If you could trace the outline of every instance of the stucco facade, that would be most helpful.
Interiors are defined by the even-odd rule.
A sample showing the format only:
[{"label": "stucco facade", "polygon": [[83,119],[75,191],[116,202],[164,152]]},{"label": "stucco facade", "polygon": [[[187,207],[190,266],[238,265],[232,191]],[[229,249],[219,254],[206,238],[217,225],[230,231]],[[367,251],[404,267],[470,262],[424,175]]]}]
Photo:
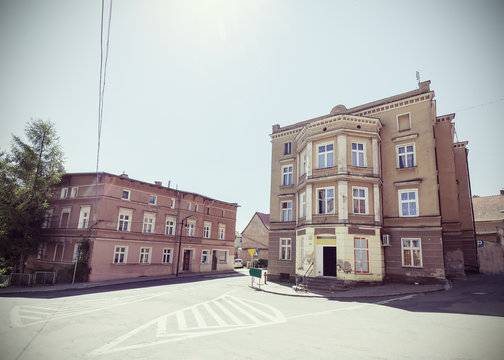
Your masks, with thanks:
[{"label": "stucco facade", "polygon": [[88,237],[90,246],[89,265],[91,269],[88,281],[95,281],[146,276],[177,274],[183,272],[203,272],[233,269],[234,244],[237,204],[228,203],[197,194],[164,187],[159,181],[153,184],[131,179],[126,175],[118,176],[106,173],[65,174],[50,203],[44,234],[45,241],[36,258],[31,259],[30,268],[39,270],[48,269],[61,270],[72,266],[78,244]]},{"label": "stucco facade", "polygon": [[430,82],[422,82],[416,90],[348,109],[342,105],[335,106],[328,115],[282,127],[274,124],[271,136],[272,150],[270,220],[270,248],[269,277],[291,278],[295,276],[328,277],[348,281],[381,281],[385,279],[428,282],[442,280],[449,274],[463,274],[466,268],[475,266],[475,245],[472,210],[467,211],[465,207],[470,206],[470,191],[467,161],[466,143],[453,143],[453,115],[437,118],[433,91],[430,90]]}]

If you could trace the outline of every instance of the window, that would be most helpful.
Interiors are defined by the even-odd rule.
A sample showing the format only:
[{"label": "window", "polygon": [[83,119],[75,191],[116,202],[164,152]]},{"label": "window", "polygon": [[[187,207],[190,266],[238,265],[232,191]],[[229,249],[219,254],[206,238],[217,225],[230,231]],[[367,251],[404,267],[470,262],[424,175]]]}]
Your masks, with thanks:
[{"label": "window", "polygon": [[355,273],[369,273],[369,263],[368,240],[365,238],[355,238],[354,240],[355,246],[354,244],[355,267]]},{"label": "window", "polygon": [[280,238],[280,260],[291,260],[291,239],[289,238]]},{"label": "window", "polygon": [[145,247],[141,247],[140,249],[139,264],[150,264],[150,260],[151,250],[152,248]]},{"label": "window", "polygon": [[291,154],[292,143],[290,142],[286,143],[284,143],[284,155]]},{"label": "window", "polygon": [[72,187],[71,189],[71,193],[70,197],[72,198],[76,198],[78,194],[78,187]]},{"label": "window", "polygon": [[195,203],[194,210],[196,212],[198,212],[198,208],[199,208],[197,203],[196,205]]},{"label": "window", "polygon": [[404,238],[401,239],[402,255],[402,267],[422,267],[422,258],[421,243],[421,239],[409,239]]},{"label": "window", "polygon": [[302,218],[306,216],[306,193],[304,192],[300,194],[299,201],[300,201],[299,208],[299,217]]},{"label": "window", "polygon": [[398,168],[405,168],[414,167],[415,165],[415,145],[413,144],[404,144],[406,145],[401,145],[397,146],[397,154],[398,162],[397,164]]},{"label": "window", "polygon": [[61,189],[61,193],[60,198],[65,199],[63,198],[67,198],[68,194],[68,188],[66,187]]},{"label": "window", "polygon": [[192,237],[194,237],[195,233],[195,223],[193,222],[189,222],[186,224],[187,232],[187,236]]},{"label": "window", "polygon": [[226,250],[214,250],[215,255],[219,264],[227,264],[228,260],[228,251]]},{"label": "window", "polygon": [[47,209],[45,212],[43,221],[42,226],[43,229],[49,229],[51,226],[52,219],[53,213],[53,209]]},{"label": "window", "polygon": [[351,147],[352,145],[352,165],[355,166],[361,167],[365,167],[365,147],[363,143],[352,142]]},{"label": "window", "polygon": [[323,188],[317,189],[318,207],[317,213],[320,214],[330,214],[334,213],[334,187],[330,187],[328,188]]},{"label": "window", "polygon": [[116,264],[126,264],[127,262],[127,255],[128,247],[126,246],[115,246],[114,253],[113,263]]},{"label": "window", "polygon": [[187,205],[187,210],[189,210],[190,212],[191,208],[191,204],[190,201]]},{"label": "window", "polygon": [[219,231],[218,236],[219,240],[224,240],[225,238],[225,232],[226,228],[225,224],[219,224]]},{"label": "window", "polygon": [[172,249],[170,248],[164,248],[163,251],[163,256],[162,263],[165,264],[171,264],[172,262]]},{"label": "window", "polygon": [[201,257],[201,263],[204,264],[209,264],[210,262],[210,251],[208,250],[202,250]]},{"label": "window", "polygon": [[292,201],[286,201],[281,203],[282,219],[283,222],[287,222],[292,221]]},{"label": "window", "polygon": [[173,198],[171,198],[170,204],[170,208],[174,209],[175,207],[175,199]]},{"label": "window", "polygon": [[306,173],[307,163],[307,155],[306,150],[302,150],[304,151],[301,154],[301,163],[300,176],[304,175]]},{"label": "window", "polygon": [[209,215],[210,215],[210,209],[208,206],[206,209],[206,214]]},{"label": "window", "polygon": [[209,222],[204,222],[204,226],[203,235],[204,238],[210,238],[211,232],[211,223]]},{"label": "window", "polygon": [[118,225],[118,231],[123,231],[127,232],[131,231],[130,226],[130,224],[132,220],[132,210],[122,209],[119,210]]},{"label": "window", "polygon": [[324,144],[326,145],[322,145],[318,146],[318,168],[320,169],[334,166],[334,145],[332,144]]},{"label": "window", "polygon": [[397,117],[397,121],[398,131],[402,131],[409,130],[411,127],[410,114],[408,113],[406,114],[398,115]]},{"label": "window", "polygon": [[61,213],[60,224],[59,228],[68,228],[69,221],[71,210],[70,206],[69,208],[63,208]]},{"label": "window", "polygon": [[419,211],[418,194],[418,189],[410,189],[406,190],[398,190],[399,204],[399,215],[402,217],[413,217],[418,216]]},{"label": "window", "polygon": [[157,203],[157,196],[153,195],[150,195],[149,200],[149,204],[154,205],[158,204]]},{"label": "window", "polygon": [[282,169],[282,185],[285,186],[292,185],[293,183],[292,179],[293,175],[293,166],[291,165],[287,166],[283,166]]},{"label": "window", "polygon": [[356,214],[368,214],[368,190],[367,188],[359,187],[352,187],[353,209],[353,213]]},{"label": "window", "polygon": [[175,222],[174,218],[168,217],[166,219],[166,227],[165,234],[168,236],[174,235],[175,233]]},{"label": "window", "polygon": [[89,225],[90,209],[92,207],[88,206],[81,206],[79,218],[78,227],[80,229],[84,229],[88,228]]},{"label": "window", "polygon": [[155,225],[155,220],[156,214],[150,213],[146,213],[144,214],[143,225],[143,233],[154,233]]},{"label": "window", "polygon": [[38,247],[37,255],[37,259],[40,260],[44,259],[45,258],[46,248],[46,243],[40,243]]},{"label": "window", "polygon": [[122,199],[125,200],[130,200],[130,191],[128,190],[123,190],[122,193]]}]

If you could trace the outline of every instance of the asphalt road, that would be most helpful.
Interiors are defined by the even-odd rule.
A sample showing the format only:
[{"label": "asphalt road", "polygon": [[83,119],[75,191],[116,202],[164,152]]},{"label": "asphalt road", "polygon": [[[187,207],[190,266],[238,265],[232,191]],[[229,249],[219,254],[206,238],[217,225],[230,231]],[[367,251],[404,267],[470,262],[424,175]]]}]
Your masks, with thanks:
[{"label": "asphalt road", "polygon": [[184,280],[168,285],[162,282],[109,287],[92,290],[0,297],[0,356],[1,360],[20,359],[269,359],[340,359],[502,359],[504,323],[502,304],[502,277],[470,277],[468,281],[457,283],[451,291],[426,295],[410,295],[397,298],[365,299],[345,302],[314,298],[287,297],[255,291],[248,287],[249,279],[243,275],[219,278],[208,277],[203,281],[190,281]]}]

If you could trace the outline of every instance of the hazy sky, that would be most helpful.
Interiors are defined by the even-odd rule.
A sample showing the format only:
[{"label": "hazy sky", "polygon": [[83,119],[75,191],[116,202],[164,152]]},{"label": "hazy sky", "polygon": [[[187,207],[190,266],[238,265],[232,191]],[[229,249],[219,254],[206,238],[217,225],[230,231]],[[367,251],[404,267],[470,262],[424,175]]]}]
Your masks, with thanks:
[{"label": "hazy sky", "polygon": [[[337,103],[351,107],[418,88],[414,73],[419,70],[422,80],[430,80],[436,95],[438,116],[455,112],[457,139],[469,141],[469,160],[473,194],[486,195],[497,194],[504,185],[503,137],[504,131],[504,7],[503,0],[487,1],[272,1],[192,1],[115,0],[113,4],[108,70],[104,105],[100,170],[116,174],[126,173],[132,178],[149,182],[160,180],[180,189],[239,204],[237,230],[242,231],[255,211],[269,212],[271,146],[269,135],[273,124],[285,125],[327,114]],[[96,167],[100,49],[100,28],[101,4],[100,0],[16,1],[0,0],[0,148],[9,148],[12,134],[22,135],[26,122],[33,118],[49,119],[55,123],[66,157],[66,171],[71,172],[94,172]]]}]

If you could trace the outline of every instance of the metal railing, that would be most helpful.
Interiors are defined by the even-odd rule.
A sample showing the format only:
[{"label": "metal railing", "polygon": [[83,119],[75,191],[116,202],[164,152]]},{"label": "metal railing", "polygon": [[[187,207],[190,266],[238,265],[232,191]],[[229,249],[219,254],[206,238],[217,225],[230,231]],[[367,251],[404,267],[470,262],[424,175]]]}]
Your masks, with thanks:
[{"label": "metal railing", "polygon": [[313,273],[314,269],[314,263],[312,262],[308,268],[302,276],[296,276],[296,289],[299,289],[300,284],[299,280],[301,279],[301,285],[304,291],[305,290],[306,292],[307,288],[307,278]]}]

